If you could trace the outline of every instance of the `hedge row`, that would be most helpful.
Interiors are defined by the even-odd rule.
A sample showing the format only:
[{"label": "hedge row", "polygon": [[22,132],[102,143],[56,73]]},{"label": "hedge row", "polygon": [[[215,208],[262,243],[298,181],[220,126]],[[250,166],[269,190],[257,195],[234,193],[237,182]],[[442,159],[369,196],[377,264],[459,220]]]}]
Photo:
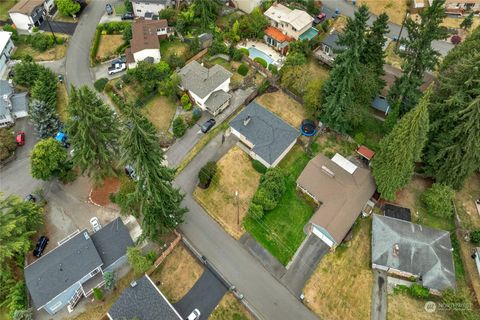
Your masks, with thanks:
[{"label": "hedge row", "polygon": [[90,57],[91,63],[94,64],[98,63],[96,55],[97,55],[98,50],[100,42],[100,40],[102,32],[102,28],[100,27],[101,26],[97,27],[93,41],[93,44],[91,48]]},{"label": "hedge row", "polygon": [[257,58],[254,58],[254,61],[258,63],[264,67],[265,68],[267,68],[268,64],[265,60],[259,57],[255,57]]}]

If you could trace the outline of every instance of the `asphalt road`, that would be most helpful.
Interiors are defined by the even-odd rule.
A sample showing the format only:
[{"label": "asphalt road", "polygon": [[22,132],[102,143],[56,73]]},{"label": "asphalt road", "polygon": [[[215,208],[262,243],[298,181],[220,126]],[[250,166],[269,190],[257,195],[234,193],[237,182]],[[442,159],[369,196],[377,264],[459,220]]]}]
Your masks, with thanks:
[{"label": "asphalt road", "polygon": [[[322,5],[333,11],[338,8],[340,10],[340,14],[348,16],[353,18],[354,12],[358,9],[349,2],[342,0],[322,0]],[[454,46],[454,45],[446,41],[432,41],[432,47],[438,51],[441,55],[445,56]],[[398,37],[400,29],[400,25],[389,23],[390,32],[386,35],[391,39]],[[371,14],[369,21],[370,26],[376,18],[375,14]],[[407,31],[404,29],[402,32],[402,38],[408,35]]]}]

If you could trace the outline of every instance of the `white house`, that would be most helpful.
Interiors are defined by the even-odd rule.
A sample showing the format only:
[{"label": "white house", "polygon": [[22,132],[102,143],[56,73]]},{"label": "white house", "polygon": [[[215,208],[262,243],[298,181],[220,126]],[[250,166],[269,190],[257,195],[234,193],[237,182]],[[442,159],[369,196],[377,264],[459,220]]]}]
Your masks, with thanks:
[{"label": "white house", "polygon": [[230,90],[230,80],[233,74],[219,65],[215,65],[209,69],[200,64],[196,61],[192,61],[181,69],[179,72],[181,79],[181,90],[187,90],[190,96],[201,109],[206,110],[215,116],[223,111],[228,105],[232,95],[228,93]]},{"label": "white house", "polygon": [[11,38],[12,34],[11,32],[1,31],[0,32],[0,75],[2,75],[5,71],[7,67],[7,63],[9,60],[11,55],[14,48],[14,46],[13,42]]},{"label": "white house", "polygon": [[151,15],[158,15],[159,11],[172,6],[175,4],[175,0],[132,0],[133,12],[135,16],[140,17],[148,18],[153,16]]},{"label": "white house", "polygon": [[33,27],[38,27],[44,22],[45,12],[50,12],[54,7],[54,0],[21,0],[12,7],[9,11],[9,15],[17,29],[24,30],[32,31]]},{"label": "white house", "polygon": [[302,10],[296,9],[292,10],[281,4],[274,3],[264,14],[269,21],[271,26],[278,29],[284,34],[288,36],[297,40],[312,27],[313,19],[308,13]]},{"label": "white house", "polygon": [[173,29],[168,26],[167,20],[163,19],[159,20],[146,20],[141,18],[135,20],[132,26],[132,38],[130,41],[131,46],[125,50],[127,62],[129,68],[135,68],[138,61],[149,61],[157,64],[161,59],[159,39],[165,38],[172,34]]},{"label": "white house", "polygon": [[15,123],[15,119],[25,117],[29,114],[27,112],[28,108],[28,101],[27,92],[15,93],[12,83],[9,81],[4,80],[0,80],[0,127],[4,127],[9,126]]},{"label": "white house", "polygon": [[232,0],[232,4],[233,3],[235,7],[244,12],[249,14],[250,13],[257,7],[261,4],[263,0]]}]

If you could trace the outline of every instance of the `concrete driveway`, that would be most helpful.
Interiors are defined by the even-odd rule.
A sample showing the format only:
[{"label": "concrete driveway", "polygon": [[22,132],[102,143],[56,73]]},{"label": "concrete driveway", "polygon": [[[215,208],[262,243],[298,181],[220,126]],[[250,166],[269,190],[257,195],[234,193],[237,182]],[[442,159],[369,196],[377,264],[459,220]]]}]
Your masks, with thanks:
[{"label": "concrete driveway", "polygon": [[119,78],[123,75],[126,74],[127,70],[111,75],[108,74],[108,69],[111,65],[111,62],[105,62],[93,68],[93,71],[95,76],[95,80],[97,80],[101,78],[106,78],[110,80],[113,79]]},{"label": "concrete driveway", "polygon": [[178,302],[174,306],[183,318],[186,318],[194,309],[198,309],[201,314],[201,319],[207,319],[211,313],[213,311],[227,291],[227,289],[221,281],[206,267],[202,275],[197,281],[190,291]]}]

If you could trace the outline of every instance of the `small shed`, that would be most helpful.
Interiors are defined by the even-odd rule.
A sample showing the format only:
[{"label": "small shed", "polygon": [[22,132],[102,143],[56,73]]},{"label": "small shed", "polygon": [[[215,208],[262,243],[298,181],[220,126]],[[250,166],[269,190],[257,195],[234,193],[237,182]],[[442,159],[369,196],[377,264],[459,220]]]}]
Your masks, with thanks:
[{"label": "small shed", "polygon": [[374,157],[375,153],[375,152],[366,147],[367,146],[361,145],[356,151],[360,156],[368,161],[369,161]]}]

